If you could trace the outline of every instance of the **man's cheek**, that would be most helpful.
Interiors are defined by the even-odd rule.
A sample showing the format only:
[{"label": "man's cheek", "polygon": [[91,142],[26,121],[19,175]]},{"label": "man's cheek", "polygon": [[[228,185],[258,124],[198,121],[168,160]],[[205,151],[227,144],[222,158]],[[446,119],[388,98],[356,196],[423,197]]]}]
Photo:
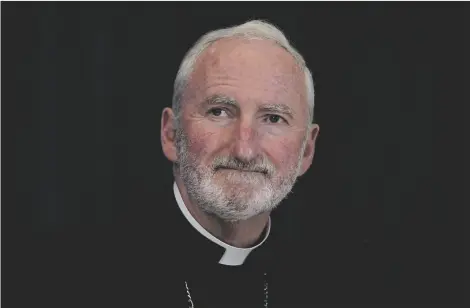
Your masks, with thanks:
[{"label": "man's cheek", "polygon": [[299,146],[295,143],[290,141],[284,140],[280,140],[276,146],[272,146],[272,156],[275,158],[280,170],[285,170],[297,160],[298,154],[298,150],[296,150]]},{"label": "man's cheek", "polygon": [[219,139],[218,134],[212,131],[206,131],[199,133],[194,136],[194,143],[196,143],[198,148],[205,149],[208,151],[211,149],[215,148],[219,141]]},{"label": "man's cheek", "polygon": [[190,149],[191,153],[202,159],[208,155],[213,147],[212,143],[213,141],[211,137],[211,134],[203,134],[199,135],[196,135],[192,137],[192,141],[190,145]]}]

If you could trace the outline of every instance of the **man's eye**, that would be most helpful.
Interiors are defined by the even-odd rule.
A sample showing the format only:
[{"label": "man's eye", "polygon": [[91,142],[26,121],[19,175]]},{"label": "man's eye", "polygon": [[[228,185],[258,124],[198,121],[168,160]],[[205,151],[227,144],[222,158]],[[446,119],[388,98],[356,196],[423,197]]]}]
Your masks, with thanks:
[{"label": "man's eye", "polygon": [[211,109],[207,112],[211,115],[218,117],[222,116],[226,116],[227,114],[228,113],[224,110],[220,108],[213,108]]},{"label": "man's eye", "polygon": [[265,119],[270,123],[275,124],[283,122],[286,122],[281,116],[272,114],[273,115],[267,115]]}]

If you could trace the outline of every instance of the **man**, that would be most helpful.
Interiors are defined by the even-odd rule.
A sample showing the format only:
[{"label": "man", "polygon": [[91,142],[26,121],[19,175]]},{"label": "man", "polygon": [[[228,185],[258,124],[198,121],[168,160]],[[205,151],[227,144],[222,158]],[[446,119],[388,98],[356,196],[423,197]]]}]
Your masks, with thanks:
[{"label": "man", "polygon": [[[283,33],[270,24],[259,21],[251,21],[241,25],[208,33],[195,44],[183,60],[177,75],[174,88],[173,107],[163,109],[161,128],[161,141],[164,154],[174,165],[174,192],[179,208],[192,226],[213,245],[224,248],[210,256],[201,244],[201,262],[208,259],[221,265],[213,271],[218,279],[214,285],[208,277],[197,276],[196,272],[186,273],[193,280],[186,286],[188,298],[204,307],[211,304],[217,305],[232,304],[237,300],[229,295],[237,294],[241,304],[260,307],[267,299],[263,291],[263,285],[269,289],[266,273],[257,275],[252,273],[252,284],[248,275],[236,276],[235,272],[244,270],[224,268],[230,266],[243,266],[253,250],[257,249],[270,235],[270,213],[290,192],[297,178],[308,170],[312,162],[319,126],[312,123],[313,116],[314,94],[312,76],[302,57],[289,43]],[[213,295],[223,293],[220,301]],[[222,284],[223,288],[219,291],[216,284]],[[264,285],[259,280],[260,276],[264,278]],[[263,266],[259,264],[255,268],[259,270]]]},{"label": "man", "polygon": [[[289,265],[278,261],[280,250],[289,248],[279,244],[277,235],[282,231],[271,225],[270,214],[290,192],[297,178],[306,172],[312,163],[319,126],[313,123],[314,94],[312,76],[302,57],[289,43],[281,31],[266,22],[252,21],[241,25],[208,33],[199,40],[183,59],[175,81],[173,107],[163,109],[161,125],[161,141],[164,154],[173,163],[174,178],[173,189],[167,194],[151,197],[143,193],[130,200],[134,204],[146,204],[149,211],[116,230],[110,230],[100,235],[94,232],[86,240],[84,234],[68,235],[51,243],[42,243],[33,249],[34,263],[20,270],[16,281],[34,303],[50,307],[263,307],[298,305],[308,300],[310,283],[299,289],[301,282],[288,279],[300,275],[297,269],[285,277],[279,267]],[[17,302],[19,308],[25,306],[21,293]]]}]

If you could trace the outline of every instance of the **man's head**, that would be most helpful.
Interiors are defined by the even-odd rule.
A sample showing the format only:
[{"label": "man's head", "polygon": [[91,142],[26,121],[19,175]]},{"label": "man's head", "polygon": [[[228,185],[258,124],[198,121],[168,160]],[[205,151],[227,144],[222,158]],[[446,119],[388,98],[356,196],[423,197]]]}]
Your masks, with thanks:
[{"label": "man's head", "polygon": [[162,144],[165,155],[174,163],[175,175],[181,178],[189,196],[202,210],[228,221],[244,220],[264,212],[269,212],[279,204],[291,190],[298,176],[306,172],[312,162],[318,126],[312,123],[314,95],[312,77],[302,57],[290,45],[282,33],[270,24],[257,21],[252,21],[236,27],[211,32],[202,37],[185,56],[176,78],[173,101],[173,110],[165,108],[162,118]]}]

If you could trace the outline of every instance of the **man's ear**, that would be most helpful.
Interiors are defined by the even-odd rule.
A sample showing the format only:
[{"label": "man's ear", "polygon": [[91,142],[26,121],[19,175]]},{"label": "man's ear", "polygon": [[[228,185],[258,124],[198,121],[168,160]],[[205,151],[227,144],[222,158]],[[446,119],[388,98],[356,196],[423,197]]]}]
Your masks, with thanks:
[{"label": "man's ear", "polygon": [[161,124],[161,139],[162,147],[164,154],[170,161],[174,162],[177,160],[176,141],[176,131],[174,125],[174,114],[171,108],[164,108],[162,113]]},{"label": "man's ear", "polygon": [[302,158],[301,168],[300,171],[299,176],[303,175],[310,167],[312,163],[315,152],[315,146],[319,131],[319,125],[313,123],[308,132],[307,140],[304,152]]}]

